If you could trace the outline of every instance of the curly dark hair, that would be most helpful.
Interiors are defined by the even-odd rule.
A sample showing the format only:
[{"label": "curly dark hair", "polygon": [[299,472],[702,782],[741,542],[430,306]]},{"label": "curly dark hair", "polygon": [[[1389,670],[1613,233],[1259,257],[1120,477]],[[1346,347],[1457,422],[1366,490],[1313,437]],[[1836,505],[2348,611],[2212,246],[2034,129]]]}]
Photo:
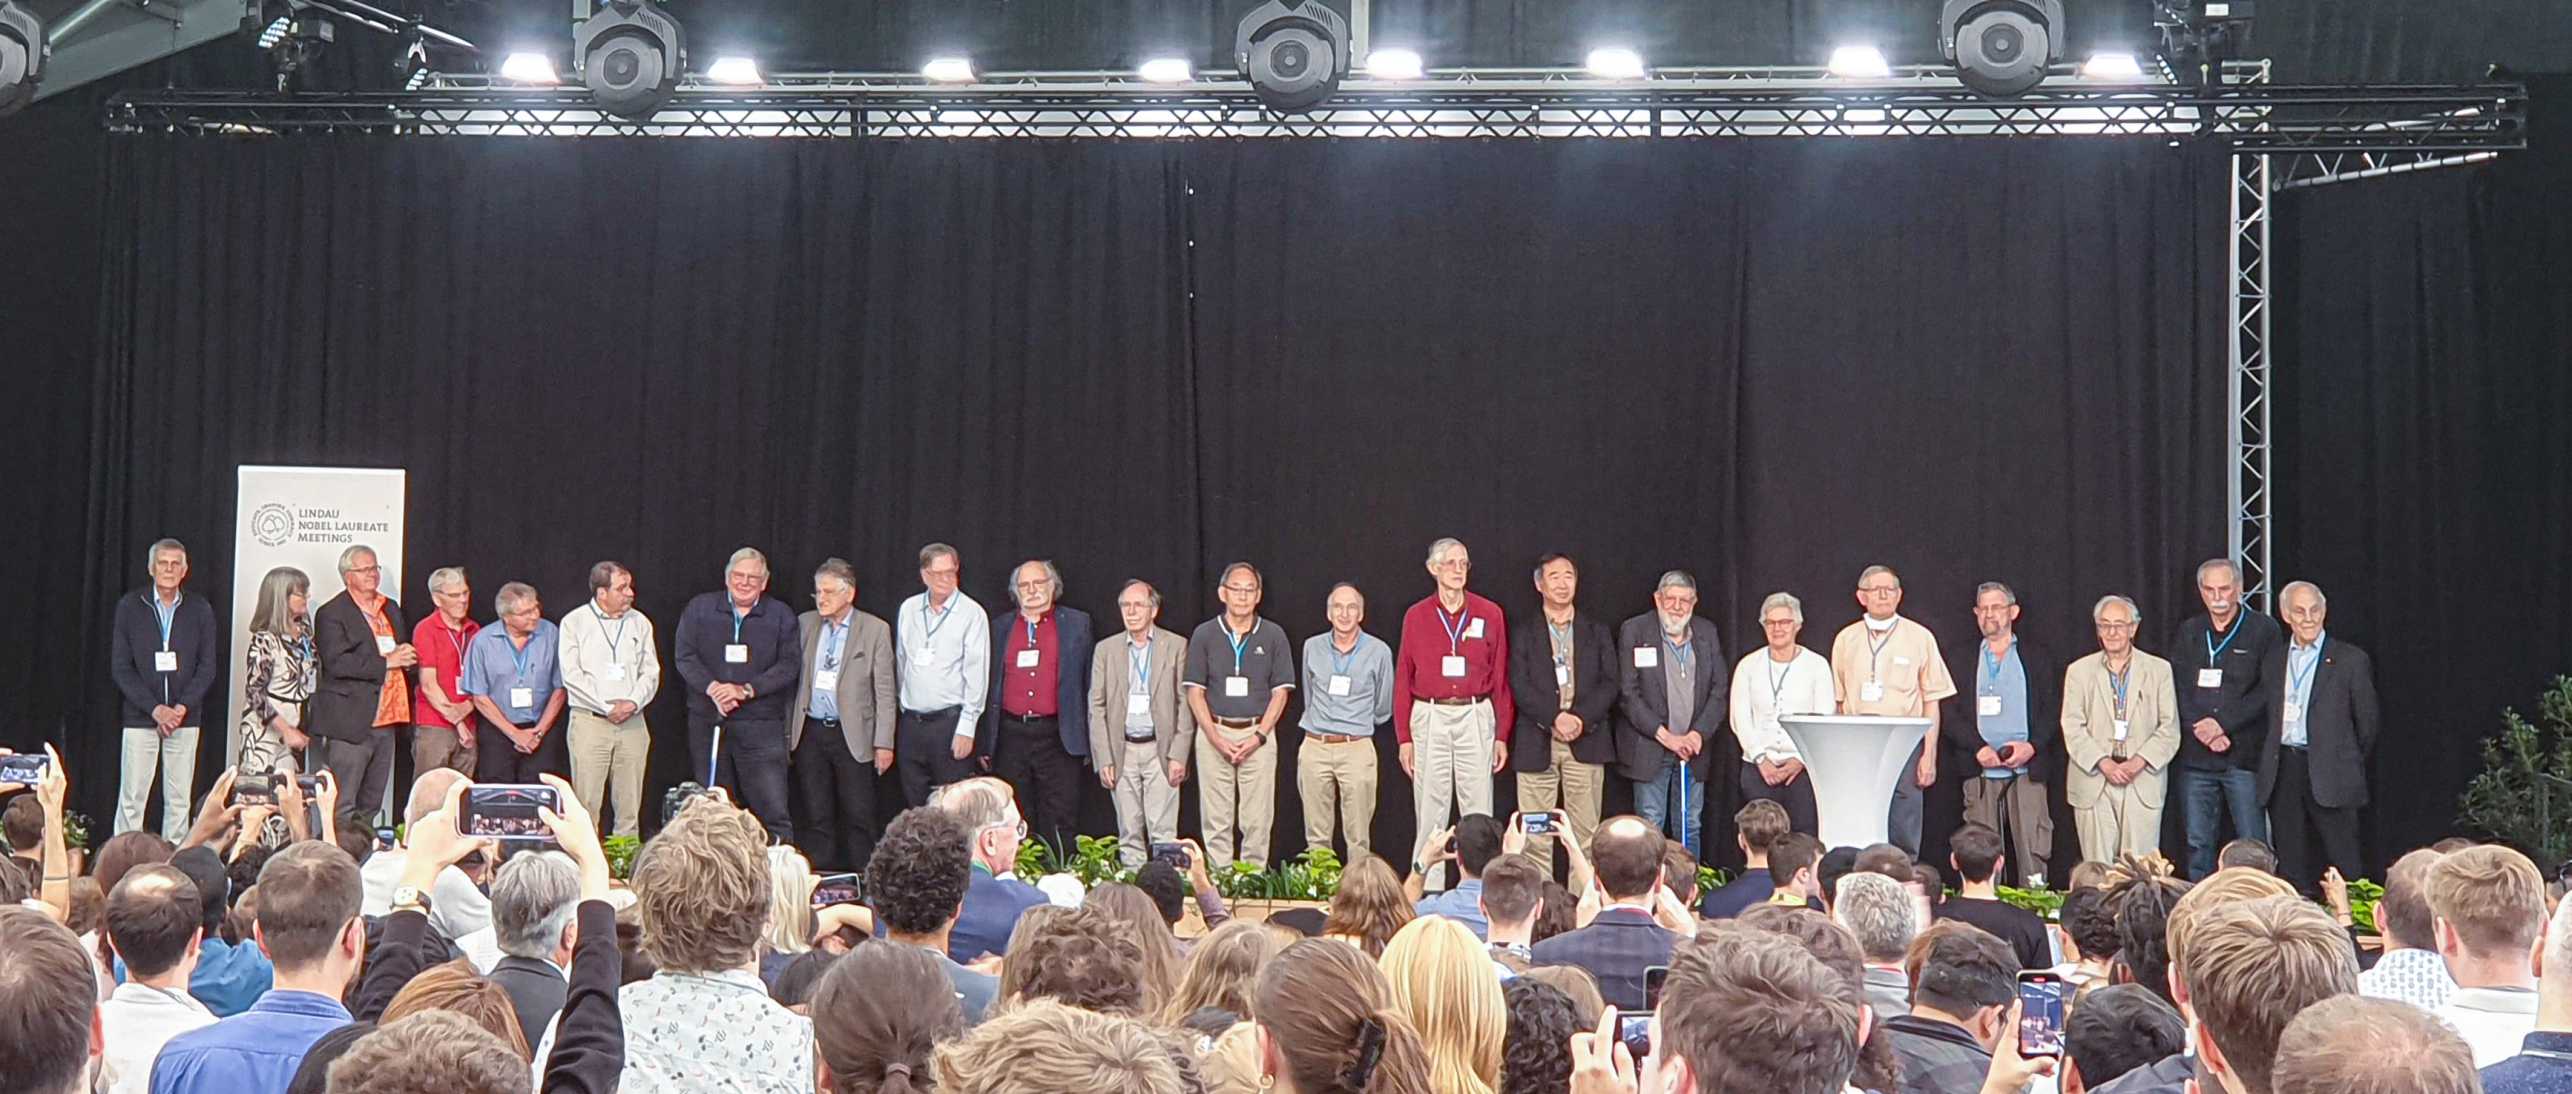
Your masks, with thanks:
[{"label": "curly dark hair", "polygon": [[915,807],[900,814],[886,829],[868,863],[865,888],[888,932],[911,936],[932,934],[956,917],[972,876],[971,836],[960,816],[936,807]]},{"label": "curly dark hair", "polygon": [[1084,907],[1049,916],[1023,938],[1015,939],[1005,962],[1026,968],[1026,976],[1019,981],[1021,1001],[1049,998],[1075,1008],[1105,1014],[1140,1016],[1145,1004],[1142,949],[1111,914],[1094,907]]},{"label": "curly dark hair", "polygon": [[2113,956],[2119,948],[2116,919],[2117,908],[2106,890],[2095,887],[2075,890],[2065,896],[2060,912],[2061,922],[2083,959],[2104,960]]},{"label": "curly dark hair", "polygon": [[1132,884],[1149,897],[1162,918],[1174,928],[1183,919],[1186,896],[1184,884],[1177,870],[1166,863],[1148,862],[1137,871]]},{"label": "curly dark hair", "polygon": [[1576,1030],[1572,1001],[1564,992],[1550,985],[1519,977],[1502,985],[1508,1020],[1498,1094],[1559,1094],[1568,1090],[1572,1065],[1568,1050],[1568,1039]]}]

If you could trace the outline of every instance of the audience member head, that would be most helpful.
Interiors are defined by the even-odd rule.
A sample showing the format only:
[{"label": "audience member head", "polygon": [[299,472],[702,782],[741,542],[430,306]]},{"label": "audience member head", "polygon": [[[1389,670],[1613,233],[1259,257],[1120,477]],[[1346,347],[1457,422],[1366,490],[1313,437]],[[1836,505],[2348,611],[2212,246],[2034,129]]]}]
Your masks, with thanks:
[{"label": "audience member head", "polygon": [[1858,1059],[1852,1084],[1862,1090],[1896,1090],[1900,1081],[1900,1063],[1889,1038],[1873,1036],[1874,1016],[1867,1002],[1865,961],[1858,940],[1826,915],[1804,907],[1768,904],[1751,907],[1732,921],[1734,926],[1770,932],[1794,940],[1842,982],[1847,999],[1859,1017]]},{"label": "audience member head", "polygon": [[2296,895],[2292,886],[2273,874],[2246,868],[2229,868],[2217,871],[2196,884],[2172,906],[2165,931],[2170,964],[2184,979],[2188,949],[2195,927],[2206,912],[2216,907],[2271,897]]},{"label": "audience member head", "polygon": [[1496,964],[1485,957],[1482,944],[1460,923],[1437,915],[1416,919],[1396,934],[1378,963],[1395,1002],[1421,1036],[1431,1062],[1431,1086],[1443,1094],[1488,1094],[1498,1081],[1507,1020]]},{"label": "audience member head", "polygon": [[[1814,867],[1820,897],[1826,905],[1836,891],[1838,880],[1853,871],[1859,852],[1858,848],[1842,846],[1830,849],[1822,854]],[[1773,880],[1775,875],[1772,869],[1771,874]]]},{"label": "audience member head", "polygon": [[2255,838],[2243,837],[2228,842],[2220,849],[2217,860],[2219,868],[2245,867],[2273,874],[2277,872],[2278,860],[2274,849],[2263,841]]},{"label": "audience member head", "polygon": [[36,897],[39,891],[41,868],[33,866],[28,860],[12,857],[0,860],[0,907],[13,906]]},{"label": "audience member head", "polygon": [[2396,860],[2386,873],[2383,893],[2376,910],[2376,921],[2388,951],[2400,948],[2435,950],[2437,937],[2428,898],[2429,876],[2445,853],[2432,849],[2414,850]]},{"label": "audience member head", "polygon": [[[1367,856],[1344,870],[1340,890],[1331,898],[1325,934],[1356,942],[1371,960],[1380,955],[1392,936],[1415,916],[1412,903],[1406,899],[1401,881],[1381,856]],[[1657,857],[1653,869],[1657,873]]]},{"label": "audience member head", "polygon": [[1916,861],[1914,855],[1891,843],[1878,843],[1859,849],[1851,865],[1852,871],[1880,873],[1899,880],[1909,878]]},{"label": "audience member head", "polygon": [[257,886],[254,884],[239,894],[231,909],[225,914],[218,933],[224,943],[235,946],[255,943],[254,932],[258,900]]},{"label": "audience member head", "polygon": [[2278,895],[2184,911],[2172,929],[2188,928],[2173,947],[2201,1064],[2234,1094],[2270,1094],[2273,1061],[2281,1031],[2296,1014],[2325,998],[2356,993],[2358,972],[2354,950],[2342,929],[2317,906],[2294,895]]},{"label": "audience member head", "polygon": [[2114,905],[2105,891],[2094,888],[2074,888],[2065,895],[2058,914],[2064,934],[2075,951],[2076,960],[2104,961],[2116,954],[2117,942]]},{"label": "audience member head", "polygon": [[1950,838],[1951,863],[1957,871],[1960,883],[1977,885],[1992,881],[2005,852],[2005,847],[2000,833],[1991,827],[1977,823],[1968,823],[1956,831]]},{"label": "audience member head", "polygon": [[2134,981],[2176,1006],[2168,940],[2168,923],[2173,908],[2189,889],[2187,883],[2164,875],[2135,878],[2109,891],[2115,910],[2118,963]]},{"label": "audience member head", "polygon": [[2295,1014],[2278,1039],[2271,1088],[2272,1094],[2480,1094],[2483,1088],[2468,1043],[2435,1015],[2400,1001],[2349,995],[2320,1000]]},{"label": "audience member head", "polygon": [[1690,1094],[1760,1091],[1770,1094],[1841,1094],[1857,1068],[1860,1004],[1851,1001],[1845,982],[1793,939],[1762,930],[1738,928],[1710,931],[1675,951],[1659,1011],[1657,1039],[1644,1088]]},{"label": "audience member head", "polygon": [[1289,944],[1300,939],[1320,937],[1327,928],[1327,912],[1322,909],[1306,907],[1284,908],[1270,913],[1266,921],[1267,925],[1295,936],[1286,940]]},{"label": "audience member head", "polygon": [[1134,1094],[1180,1094],[1187,1089],[1171,1046],[1142,1023],[1131,1018],[1076,1009],[1042,999],[994,1016],[961,1038],[941,1045],[935,1051],[936,1089],[942,1094],[1060,1094],[1067,1091],[1116,1091]]},{"label": "audience member head", "polygon": [[95,973],[76,936],[41,912],[15,904],[0,907],[0,1089],[29,1094],[81,1094],[89,1089],[95,1056],[103,1049]]},{"label": "audience member head", "polygon": [[1769,851],[1777,839],[1792,830],[1789,815],[1780,803],[1766,799],[1753,799],[1741,807],[1734,815],[1738,843],[1752,868],[1764,866]]},{"label": "audience member head", "polygon": [[1839,891],[1833,905],[1832,918],[1855,938],[1866,961],[1878,965],[1899,964],[1919,928],[1911,895],[1903,885],[1879,874],[1852,873],[1841,879]]},{"label": "audience member head", "polygon": [[1025,970],[1011,978],[1016,987],[1013,1001],[1049,999],[1090,1011],[1131,1016],[1142,1015],[1151,999],[1142,974],[1142,947],[1131,926],[1122,923],[1096,905],[1044,917],[1025,939],[1014,940],[1003,964]]},{"label": "audience member head", "polygon": [[1258,1027],[1245,1018],[1199,1041],[1198,1063],[1206,1094],[1266,1094],[1259,1051]]},{"label": "audience member head", "polygon": [[2429,849],[2444,855],[2453,853],[2477,846],[2477,842],[2467,837],[2451,836],[2440,840],[2432,844]]},{"label": "audience member head", "polygon": [[351,813],[343,813],[333,826],[333,842],[357,864],[362,868],[376,851],[377,846],[374,828],[370,820]]},{"label": "audience member head", "polygon": [[996,875],[1012,872],[1026,828],[1009,784],[996,778],[978,777],[951,784],[933,797],[932,806],[952,812],[965,823],[974,861]]},{"label": "audience member head", "polygon": [[821,979],[842,955],[825,948],[816,948],[799,955],[780,970],[774,983],[770,985],[771,1000],[800,1014],[809,1014],[809,1003]]},{"label": "audience member head", "polygon": [[1253,1001],[1262,1072],[1287,1094],[1431,1094],[1430,1061],[1422,1038],[1393,1000],[1389,984],[1372,960],[1345,943],[1328,938],[1299,942],[1281,953],[1261,976]]},{"label": "audience member head", "polygon": [[1544,881],[1542,898],[1530,936],[1531,944],[1575,929],[1577,922],[1578,900],[1563,885],[1549,878]]},{"label": "audience member head", "polygon": [[772,892],[766,830],[753,815],[717,799],[701,798],[687,804],[637,856],[631,877],[640,912],[643,950],[662,971],[699,974],[748,969],[756,959],[759,943],[767,928]]},{"label": "audience member head", "polygon": [[2067,884],[2070,890],[2104,888],[2108,880],[2109,868],[2106,864],[2094,861],[2084,861],[2074,865],[2067,877]]},{"label": "audience member head", "polygon": [[419,773],[412,784],[403,812],[404,830],[443,808],[450,789],[458,782],[466,781],[466,777],[453,769],[440,767]]},{"label": "audience member head", "polygon": [[1932,917],[1935,910],[1945,902],[1946,890],[1942,874],[1933,864],[1922,862],[1913,864],[1909,869],[1910,876],[1907,880],[1907,890],[1913,898],[1924,919]]},{"label": "audience member head", "polygon": [[489,888],[491,923],[498,949],[505,955],[552,962],[568,967],[571,949],[577,937],[576,912],[580,897],[579,867],[566,855],[557,851],[522,852],[507,858],[495,872]]},{"label": "audience member head", "polygon": [[1681,841],[1665,839],[1662,858],[1662,884],[1682,906],[1694,906],[1699,895],[1697,879],[1698,862]]},{"label": "audience member head", "polygon": [[1593,1029],[1606,1005],[1594,974],[1579,966],[1559,965],[1555,966],[1541,966],[1520,974],[1513,982],[1522,980],[1545,984],[1561,991],[1572,1004],[1574,1021],[1580,1029]]},{"label": "audience member head", "polygon": [[2187,1039],[2183,1018],[2158,996],[2135,984],[2106,986],[2085,993],[2071,1009],[2064,1026],[2065,1072],[2061,1086],[2066,1094],[2079,1094],[2182,1051]]},{"label": "audience member head", "polygon": [[64,924],[78,935],[89,935],[101,929],[104,912],[104,893],[94,877],[83,876],[74,878],[69,883],[69,908]]},{"label": "audience member head", "polygon": [[1481,909],[1495,933],[1508,933],[1518,938],[1533,924],[1543,902],[1546,879],[1542,870],[1523,855],[1501,857],[1487,866],[1481,877],[1483,884],[1480,896]]},{"label": "audience member head", "polygon": [[460,1014],[508,1046],[523,1064],[533,1061],[530,1043],[519,1024],[511,998],[502,986],[476,973],[469,962],[460,959],[423,970],[400,989],[386,1007],[379,1021],[387,1026],[415,1013],[438,1010]]},{"label": "audience member head", "polygon": [[2524,854],[2503,845],[2481,845],[2444,856],[2430,869],[2426,894],[2432,911],[2436,946],[2460,987],[2521,987],[2528,976],[2527,961],[2545,920],[2543,876]]},{"label": "audience member head", "polygon": [[530,1071],[525,1056],[464,1014],[444,1009],[419,1010],[396,1020],[389,1013],[382,1023],[357,1037],[329,1067],[327,1090],[333,1094],[514,1094],[531,1090]]},{"label": "audience member head", "polygon": [[962,820],[952,813],[927,806],[905,810],[888,825],[867,865],[865,889],[888,934],[898,939],[921,942],[940,942],[958,914],[971,879],[970,834]]},{"label": "audience member head", "polygon": [[1288,944],[1265,925],[1234,919],[1197,941],[1186,961],[1178,986],[1161,1012],[1164,1024],[1176,1024],[1193,1012],[1213,1006],[1241,1015],[1251,1014],[1251,998],[1261,972]]},{"label": "audience member head", "polygon": [[1503,823],[1489,814],[1469,814],[1460,818],[1452,835],[1458,867],[1466,878],[1480,877],[1490,861],[1500,854],[1504,832]]},{"label": "audience member head", "polygon": [[1522,976],[1503,984],[1502,997],[1508,1015],[1497,1094],[1561,1094],[1569,1089],[1571,1065],[1568,1049],[1569,1037],[1580,1029],[1574,1022],[1572,1001],[1560,989]]},{"label": "audience member head", "polygon": [[1149,897],[1164,923],[1175,929],[1185,916],[1186,888],[1178,870],[1166,862],[1150,861],[1137,870],[1132,885]]},{"label": "audience member head", "polygon": [[1980,928],[1949,919],[1938,924],[1915,939],[1918,963],[1912,986],[1913,1013],[1950,1020],[1970,1032],[1987,1051],[2006,1029],[2005,1014],[2016,993],[2017,959],[2008,944]]},{"label": "audience member head", "polygon": [[799,954],[810,950],[815,923],[811,899],[818,880],[806,856],[791,846],[783,844],[766,847],[770,881],[766,931],[762,940],[768,953]]},{"label": "audience member head", "polygon": [[269,857],[280,848],[263,842],[255,842],[239,849],[226,867],[231,879],[229,889],[235,902],[255,887]]},{"label": "audience member head", "polygon": [[822,1088],[835,1094],[902,1094],[931,1088],[930,1060],[936,1044],[961,1036],[967,1025],[951,983],[935,955],[915,945],[862,945],[831,965],[814,991],[810,1008]]},{"label": "audience member head", "polygon": [[[1021,913],[1013,925],[1005,953],[1023,953],[1022,947],[1054,918],[1076,910],[1046,903],[1033,906]],[[996,998],[1004,1000],[1024,994],[1027,983],[1035,971],[1035,962],[1023,959],[1016,961],[1003,960],[998,977]]]},{"label": "audience member head", "polygon": [[1774,840],[1770,848],[1767,869],[1776,891],[1800,893],[1810,898],[1822,895],[1817,867],[1823,851],[1817,838],[1803,833],[1791,832]]},{"label": "audience member head", "polygon": [[203,928],[209,936],[220,930],[226,910],[230,907],[232,896],[228,873],[220,856],[212,849],[201,846],[179,850],[173,854],[168,864],[184,873],[197,888],[200,900]]},{"label": "audience member head", "polygon": [[258,942],[274,964],[277,980],[310,979],[333,989],[327,994],[337,996],[360,969],[366,934],[362,916],[363,886],[354,863],[333,845],[310,841],[291,845],[269,858],[259,877],[260,905],[254,925]]},{"label": "audience member head", "polygon": [[174,853],[174,845],[157,834],[137,829],[117,834],[106,841],[95,855],[92,873],[104,893],[111,894],[127,872],[137,866],[168,862]]},{"label": "audience member head", "polygon": [[105,935],[134,978],[156,978],[192,963],[202,936],[202,912],[198,890],[183,872],[163,864],[145,864],[128,870],[105,904]]},{"label": "audience member head", "polygon": [[1136,947],[1144,995],[1138,1015],[1156,1012],[1177,988],[1181,962],[1174,934],[1150,897],[1133,885],[1108,883],[1089,891],[1083,907],[1097,910],[1123,931]]},{"label": "audience member head", "polygon": [[13,798],[5,808],[0,808],[0,836],[5,836],[11,852],[22,857],[32,857],[40,848],[44,827],[43,807],[34,794],[30,793]]}]

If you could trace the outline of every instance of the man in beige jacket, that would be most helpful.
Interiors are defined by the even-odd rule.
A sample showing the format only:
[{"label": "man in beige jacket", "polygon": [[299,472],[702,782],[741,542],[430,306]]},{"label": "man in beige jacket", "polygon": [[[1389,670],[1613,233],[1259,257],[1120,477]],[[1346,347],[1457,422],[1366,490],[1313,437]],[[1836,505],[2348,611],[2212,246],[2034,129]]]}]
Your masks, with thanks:
[{"label": "man in beige jacket", "polygon": [[2159,849],[2167,772],[2180,744],[2173,675],[2169,662],[2133,646],[2140,612],[2129,598],[2112,594],[2100,599],[2092,611],[2101,650],[2073,662],[2065,673],[2061,724],[2068,760],[2066,787],[2085,861],[2111,862],[2124,852],[2141,854]]},{"label": "man in beige jacket", "polygon": [[1118,821],[1121,859],[1128,868],[1144,864],[1150,843],[1176,841],[1180,787],[1185,782],[1194,733],[1180,690],[1188,640],[1156,624],[1163,594],[1140,579],[1128,581],[1118,594],[1117,606],[1125,630],[1096,643],[1088,693],[1090,756],[1102,785],[1111,792]]}]

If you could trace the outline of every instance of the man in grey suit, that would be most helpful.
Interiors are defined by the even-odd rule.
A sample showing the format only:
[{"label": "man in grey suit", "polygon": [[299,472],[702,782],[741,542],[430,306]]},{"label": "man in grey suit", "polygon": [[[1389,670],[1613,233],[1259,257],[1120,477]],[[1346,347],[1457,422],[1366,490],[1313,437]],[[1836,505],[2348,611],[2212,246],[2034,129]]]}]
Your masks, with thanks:
[{"label": "man in grey suit", "polygon": [[1710,748],[1727,727],[1731,663],[1725,658],[1714,623],[1694,615],[1698,595],[1692,575],[1675,569],[1661,576],[1654,594],[1655,610],[1627,619],[1619,629],[1622,728],[1616,739],[1619,772],[1632,782],[1639,817],[1683,842],[1690,854],[1702,856],[1700,835]]},{"label": "man in grey suit", "polygon": [[816,609],[800,613],[803,667],[786,729],[796,790],[795,842],[817,868],[863,870],[877,839],[875,780],[893,762],[897,703],[890,627],[882,618],[854,609],[855,577],[850,563],[835,557],[820,564],[814,575]]},{"label": "man in grey suit", "polygon": [[489,979],[504,988],[530,1045],[541,1043],[548,1027],[565,1002],[568,989],[568,970],[578,933],[575,917],[581,893],[579,867],[561,851],[513,854],[494,873],[490,886],[493,938],[502,956],[489,970]]},{"label": "man in grey suit", "polygon": [[[2344,878],[2359,875],[2358,812],[2369,802],[2368,763],[2379,727],[2377,699],[2369,656],[2361,648],[2326,635],[2327,599],[2312,582],[2298,581],[2286,585],[2278,598],[2290,640],[2270,652],[2260,673],[2264,686],[2280,688],[2268,713],[2267,745],[2258,762],[2258,791],[2269,817],[2279,861],[2278,874],[2309,893],[2317,890],[2323,865],[2336,867]],[[2314,861],[2317,843],[2322,861]]]},{"label": "man in grey suit", "polygon": [[1156,624],[1163,595],[1150,583],[1134,578],[1118,592],[1117,606],[1124,630],[1095,644],[1086,706],[1091,761],[1101,784],[1112,794],[1119,829],[1120,857],[1127,868],[1143,865],[1151,842],[1176,840],[1180,795],[1193,745],[1194,727],[1179,690],[1187,651],[1187,639]]}]

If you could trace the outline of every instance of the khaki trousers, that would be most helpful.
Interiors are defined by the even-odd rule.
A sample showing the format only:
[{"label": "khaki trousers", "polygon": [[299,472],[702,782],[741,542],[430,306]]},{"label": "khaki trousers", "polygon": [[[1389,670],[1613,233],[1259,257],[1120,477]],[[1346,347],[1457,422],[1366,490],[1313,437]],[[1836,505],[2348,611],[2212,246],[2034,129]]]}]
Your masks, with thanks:
[{"label": "khaki trousers", "polygon": [[[1252,752],[1242,765],[1234,765],[1200,733],[1194,747],[1204,845],[1215,871],[1226,869],[1238,858],[1263,868],[1267,867],[1274,816],[1278,743],[1274,736]],[[1226,734],[1239,736],[1247,731],[1225,726]],[[1240,833],[1236,841],[1234,830],[1237,822]]]},{"label": "khaki trousers", "polygon": [[2085,861],[2115,862],[2121,853],[2144,854],[2159,850],[2161,839],[2162,788],[2158,781],[2148,788],[2137,784],[2119,787],[2101,780],[2101,797],[2094,805],[2074,807],[2076,830]]},{"label": "khaki trousers", "polygon": [[2054,836],[2045,784],[2025,776],[2003,779],[1983,778],[1978,772],[1968,777],[1963,786],[1965,820],[2002,832],[2017,864],[2021,882],[2050,876],[2047,867]]},{"label": "khaki trousers", "polygon": [[1297,782],[1304,813],[1304,836],[1308,848],[1330,848],[1335,831],[1344,832],[1348,850],[1346,862],[1352,864],[1372,852],[1370,835],[1378,784],[1378,759],[1373,741],[1367,738],[1327,744],[1310,735],[1300,743]]},{"label": "khaki trousers", "polygon": [[1117,779],[1111,792],[1119,829],[1120,857],[1126,867],[1139,867],[1145,863],[1151,841],[1176,841],[1180,791],[1169,783],[1167,765],[1160,760],[1158,741],[1116,742],[1115,764]]},{"label": "khaki trousers", "polygon": [[[1603,791],[1603,766],[1574,760],[1570,745],[1547,735],[1550,757],[1547,770],[1540,773],[1519,772],[1515,777],[1520,811],[1533,813],[1560,807],[1569,815],[1572,833],[1580,847],[1589,848],[1600,819]],[[1555,836],[1542,836],[1529,839],[1523,852],[1550,878],[1553,871]],[[1520,741],[1519,747],[1533,747],[1534,741]]]},{"label": "khaki trousers", "polygon": [[612,835],[639,835],[644,789],[644,776],[651,738],[645,715],[639,711],[621,725],[610,722],[604,716],[576,708],[571,710],[568,739],[571,778],[575,793],[596,823],[606,815],[601,806],[612,785],[615,820]]},{"label": "khaki trousers", "polygon": [[[1430,833],[1454,824],[1450,811],[1456,815],[1491,814],[1495,711],[1488,699],[1465,705],[1445,705],[1415,700],[1410,721],[1416,799],[1415,838],[1424,839]],[[1444,890],[1446,873],[1443,862],[1430,868],[1423,881],[1430,890]]]},{"label": "khaki trousers", "polygon": [[463,745],[458,731],[454,728],[414,724],[411,747],[415,775],[440,768],[451,769],[471,779],[475,773],[478,748]]}]

